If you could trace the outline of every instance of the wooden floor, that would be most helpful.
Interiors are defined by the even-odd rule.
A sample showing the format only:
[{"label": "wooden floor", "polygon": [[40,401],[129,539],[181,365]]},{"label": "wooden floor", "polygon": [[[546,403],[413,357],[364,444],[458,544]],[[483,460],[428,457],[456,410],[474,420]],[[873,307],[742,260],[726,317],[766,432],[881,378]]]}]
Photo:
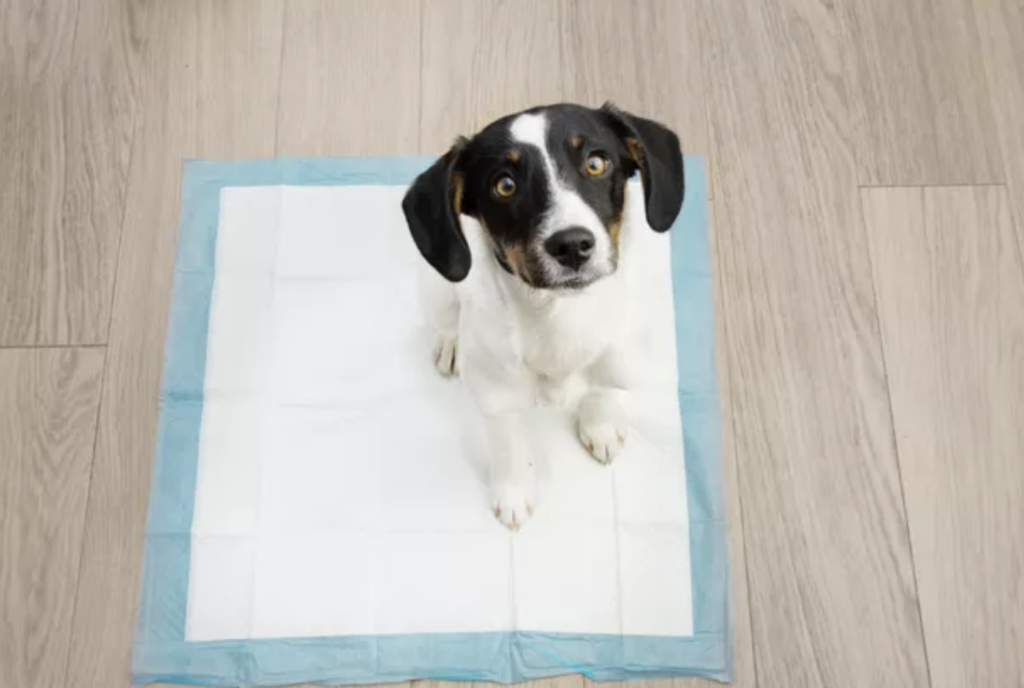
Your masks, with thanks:
[{"label": "wooden floor", "polygon": [[[182,158],[438,153],[456,136],[517,108],[550,101],[615,102],[675,126],[689,152],[706,154],[712,176],[719,365],[735,597],[737,686],[766,688],[1021,688],[1024,673],[1024,0],[491,0],[0,0],[0,682],[7,688],[127,686],[176,231]],[[580,687],[582,678],[565,678],[559,688]]]}]

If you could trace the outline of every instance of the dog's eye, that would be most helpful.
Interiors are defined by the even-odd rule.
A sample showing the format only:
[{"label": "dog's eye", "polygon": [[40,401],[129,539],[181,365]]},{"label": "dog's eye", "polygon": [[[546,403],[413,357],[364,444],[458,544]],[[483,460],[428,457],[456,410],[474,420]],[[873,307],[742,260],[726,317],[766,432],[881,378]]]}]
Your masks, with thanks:
[{"label": "dog's eye", "polygon": [[585,168],[588,174],[592,177],[597,177],[602,175],[608,170],[609,162],[607,158],[598,154],[592,154],[586,159]]},{"label": "dog's eye", "polygon": [[502,198],[509,198],[515,194],[516,190],[516,185],[514,180],[509,175],[502,175],[496,182],[494,188],[495,194]]}]

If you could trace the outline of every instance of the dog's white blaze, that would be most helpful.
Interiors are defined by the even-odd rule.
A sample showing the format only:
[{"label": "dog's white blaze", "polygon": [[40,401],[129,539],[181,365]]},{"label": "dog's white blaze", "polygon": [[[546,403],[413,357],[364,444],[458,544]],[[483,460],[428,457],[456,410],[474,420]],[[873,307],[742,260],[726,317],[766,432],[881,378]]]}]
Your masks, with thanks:
[{"label": "dog's white blaze", "polygon": [[512,122],[510,129],[513,139],[521,143],[531,145],[539,149],[544,155],[545,162],[551,169],[551,162],[546,149],[547,118],[543,115],[531,114],[522,114]]},{"label": "dog's white blaze", "polygon": [[542,223],[537,239],[539,252],[543,258],[543,264],[551,276],[562,276],[572,272],[557,263],[540,248],[548,237],[560,230],[575,226],[584,227],[594,234],[596,244],[591,260],[584,269],[584,275],[592,271],[601,275],[606,274],[611,268],[611,241],[600,219],[591,207],[574,191],[563,184],[550,154],[547,143],[548,120],[544,114],[523,114],[516,118],[510,126],[510,132],[514,141],[537,148],[544,163],[552,205]]}]

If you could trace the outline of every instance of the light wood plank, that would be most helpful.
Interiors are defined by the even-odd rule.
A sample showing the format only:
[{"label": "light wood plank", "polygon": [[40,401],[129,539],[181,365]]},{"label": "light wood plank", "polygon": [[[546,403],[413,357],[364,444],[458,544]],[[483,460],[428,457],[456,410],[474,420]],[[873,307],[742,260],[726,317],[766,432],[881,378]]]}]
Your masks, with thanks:
[{"label": "light wood plank", "polygon": [[182,157],[195,157],[197,89],[192,65],[197,51],[194,1],[148,5],[146,49],[142,60],[140,101],[127,194],[123,235],[114,300],[102,411],[100,416],[89,511],[66,685],[97,688],[127,686],[142,565],[143,536],[155,432],[157,390],[171,282]]},{"label": "light wood plank", "polygon": [[135,106],[135,75],[139,46],[136,4],[125,0],[98,0],[82,3],[66,0],[48,3],[14,2],[3,24],[13,44],[9,66],[0,68],[6,75],[0,101],[0,146],[7,160],[0,175],[0,305],[0,345],[94,343],[106,341]]},{"label": "light wood plank", "polygon": [[0,344],[9,346],[42,343],[54,336],[59,314],[51,300],[62,288],[54,282],[62,275],[57,253],[60,246],[60,211],[64,190],[66,159],[63,90],[71,62],[78,2],[65,0],[38,5],[30,0],[11,0],[0,5],[0,31],[3,37],[0,67],[0,147],[6,160],[0,167]]},{"label": "light wood plank", "polygon": [[561,0],[561,49],[564,79],[563,99],[596,107],[610,100],[625,109],[666,124],[678,134],[685,153],[707,155],[708,144],[705,89],[697,14],[692,9],[694,3],[675,0]]},{"label": "light wood plank", "polygon": [[420,3],[406,0],[297,0],[287,3],[286,22],[279,117],[278,148],[279,155],[369,155],[414,153],[419,150],[418,131],[420,90]]},{"label": "light wood plank", "polygon": [[[138,123],[134,140],[105,383],[71,651],[66,686],[108,688],[130,685],[130,663],[142,561],[143,536],[156,427],[158,393],[178,227],[182,160],[191,157],[268,157],[273,155],[283,4],[280,0],[235,0],[213,3],[185,0],[149,4]],[[245,94],[245,117],[241,116],[234,94]]]},{"label": "light wood plank", "polygon": [[3,58],[0,62],[5,76],[4,85],[13,86],[25,94],[39,87],[59,85],[69,69],[78,12],[77,2],[69,0],[40,3],[29,0],[6,0],[0,7],[0,52]]},{"label": "light wood plank", "polygon": [[495,119],[528,107],[561,101],[564,97],[560,43],[561,20],[558,3],[547,0],[524,0],[516,2],[465,0],[436,0],[425,4],[423,20],[423,49],[421,143],[423,152],[439,153],[445,152],[458,135],[472,135]]},{"label": "light wood plank", "polygon": [[842,0],[847,33],[846,74],[859,167],[859,182],[874,185],[903,185],[1003,182],[1002,162],[983,70],[981,48],[970,5],[967,0]]},{"label": "light wood plank", "polygon": [[14,688],[38,688],[63,686],[81,548],[82,524],[85,514],[104,355],[102,348],[78,349],[0,350],[0,581],[0,661],[4,685]]},{"label": "light wood plank", "polygon": [[[732,399],[732,373],[726,347],[727,334],[724,312],[725,285],[719,258],[723,253],[718,247],[717,203],[712,203],[709,214],[712,257],[714,263],[715,292],[715,331],[717,375],[722,419],[722,454],[723,486],[728,523],[729,553],[734,632],[734,688],[753,688],[758,685],[754,661],[753,632],[751,621],[750,595],[740,490],[739,486],[740,456],[737,451],[735,406]],[[717,685],[709,681],[674,681],[678,684]]]},{"label": "light wood plank", "polygon": [[1020,242],[1024,243],[1024,4],[1017,0],[974,0],[974,9],[980,37],[981,48],[990,97],[993,105],[1011,203],[1014,209],[1015,227]]},{"label": "light wood plank", "polygon": [[[213,3],[198,0],[196,9],[198,34],[193,66],[196,72],[195,86],[198,100],[196,111],[195,136],[196,153],[200,158],[219,159],[270,157],[274,155],[286,5],[292,4],[281,0],[219,0]],[[176,216],[178,196],[173,196]],[[185,152],[174,151],[179,159]]]},{"label": "light wood plank", "polygon": [[870,241],[897,440],[922,609],[933,688],[1024,686],[1024,313],[1024,262],[1013,230],[1008,196],[1004,187],[951,187],[919,189],[874,189],[863,192],[865,220]]},{"label": "light wood plank", "polygon": [[928,686],[928,680],[886,391],[868,254],[862,227],[842,70],[843,30],[834,5],[816,0],[794,0],[784,3],[705,3],[701,6],[711,129],[719,172],[716,235],[727,362],[750,588],[757,681],[759,688]]}]

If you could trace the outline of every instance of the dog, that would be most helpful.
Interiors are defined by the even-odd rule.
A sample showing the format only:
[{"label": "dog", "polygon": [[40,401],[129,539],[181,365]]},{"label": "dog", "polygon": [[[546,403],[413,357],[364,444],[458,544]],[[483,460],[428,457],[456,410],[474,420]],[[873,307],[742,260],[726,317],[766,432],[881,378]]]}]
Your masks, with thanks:
[{"label": "dog", "polygon": [[[623,349],[633,333],[630,323],[631,284],[643,275],[644,265],[631,265],[627,238],[635,231],[667,232],[681,210],[686,186],[679,137],[662,124],[624,112],[609,104],[595,110],[570,103],[532,108],[495,121],[471,138],[458,137],[451,149],[413,182],[401,204],[412,238],[426,263],[421,287],[426,319],[437,339],[433,358],[442,375],[459,375],[482,413],[490,464],[490,489],[494,514],[508,529],[519,530],[534,513],[537,487],[526,412],[542,398],[555,396],[572,378],[586,385],[574,413],[579,441],[599,463],[610,463],[625,445],[629,421],[620,396],[631,387],[630,362]],[[640,173],[647,228],[630,227],[624,214],[630,177]]]}]

